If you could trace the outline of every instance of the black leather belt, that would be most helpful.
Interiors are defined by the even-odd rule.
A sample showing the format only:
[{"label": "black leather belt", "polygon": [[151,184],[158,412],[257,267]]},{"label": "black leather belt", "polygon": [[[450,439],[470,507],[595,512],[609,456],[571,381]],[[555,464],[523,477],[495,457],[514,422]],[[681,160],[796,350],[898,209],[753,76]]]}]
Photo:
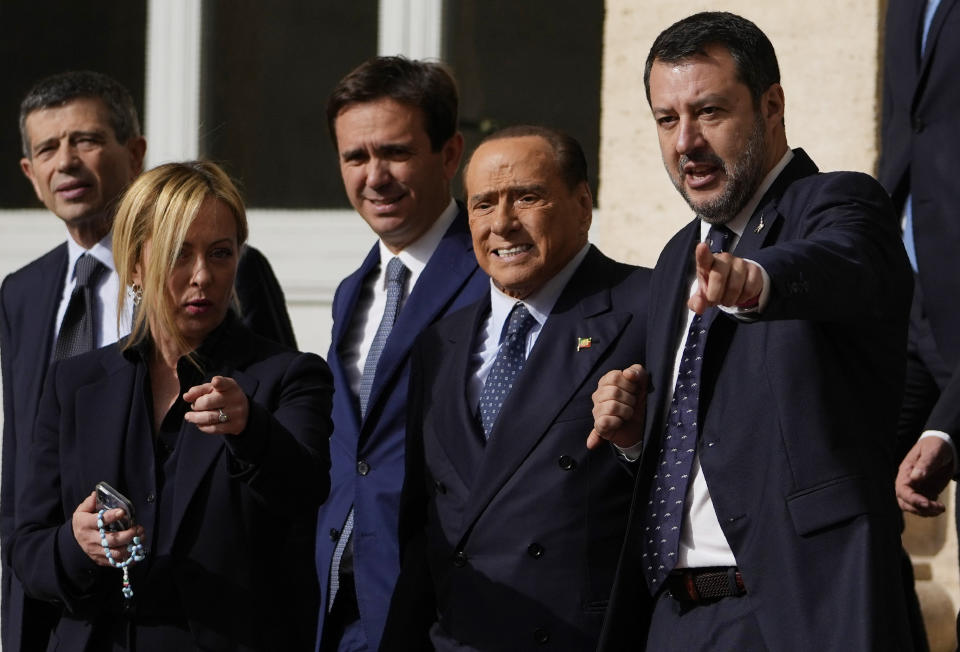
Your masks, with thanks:
[{"label": "black leather belt", "polygon": [[705,568],[688,568],[676,569],[669,574],[665,582],[665,588],[675,600],[686,603],[701,603],[727,597],[738,597],[747,593],[741,574],[736,567],[707,567]]}]

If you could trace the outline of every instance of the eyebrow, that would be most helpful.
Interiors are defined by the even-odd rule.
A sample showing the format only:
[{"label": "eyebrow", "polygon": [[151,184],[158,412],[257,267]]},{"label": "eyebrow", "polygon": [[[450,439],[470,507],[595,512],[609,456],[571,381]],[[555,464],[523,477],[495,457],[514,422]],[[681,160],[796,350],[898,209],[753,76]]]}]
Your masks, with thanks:
[{"label": "eyebrow", "polygon": [[546,186],[539,184],[525,184],[523,185],[516,185],[488,190],[469,196],[470,203],[481,200],[492,195],[498,195],[504,192],[510,195],[521,195],[529,193],[546,194]]},{"label": "eyebrow", "polygon": [[[414,148],[411,144],[403,143],[387,143],[374,146],[372,152],[381,157],[400,154],[410,154],[414,152]],[[355,160],[365,157],[368,151],[366,147],[357,147],[357,148],[346,150],[341,153],[341,158],[346,161]]]}]

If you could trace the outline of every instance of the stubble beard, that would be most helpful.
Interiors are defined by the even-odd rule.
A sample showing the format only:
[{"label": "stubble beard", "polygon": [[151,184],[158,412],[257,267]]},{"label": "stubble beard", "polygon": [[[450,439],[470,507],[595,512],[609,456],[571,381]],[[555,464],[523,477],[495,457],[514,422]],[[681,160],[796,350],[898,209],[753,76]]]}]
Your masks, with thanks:
[{"label": "stubble beard", "polygon": [[[681,156],[678,165],[678,175],[670,177],[680,194],[701,220],[713,225],[720,225],[728,223],[741,211],[759,187],[764,175],[763,165],[766,146],[765,127],[761,114],[756,113],[753,129],[743,151],[730,167],[716,154],[708,153]],[[691,199],[682,181],[684,175],[683,167],[691,162],[706,162],[719,167],[726,177],[727,181],[722,193],[713,199],[697,202]]]}]

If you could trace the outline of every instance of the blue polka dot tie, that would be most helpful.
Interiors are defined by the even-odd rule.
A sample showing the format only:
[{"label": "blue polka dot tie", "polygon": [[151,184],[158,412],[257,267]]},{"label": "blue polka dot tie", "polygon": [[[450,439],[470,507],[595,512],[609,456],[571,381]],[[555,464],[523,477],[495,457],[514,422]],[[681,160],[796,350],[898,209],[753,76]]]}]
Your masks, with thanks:
[{"label": "blue polka dot tie", "polygon": [[385,277],[387,296],[383,315],[367,356],[365,362],[358,393],[361,415],[365,417],[379,358],[382,354],[399,312],[401,300],[403,296],[409,271],[398,257],[392,257],[387,265]]},{"label": "blue polka dot tie", "polygon": [[[661,444],[644,514],[641,551],[643,571],[651,592],[655,593],[662,587],[664,579],[676,565],[685,500],[698,437],[699,390],[703,356],[708,330],[701,315],[693,315],[681,357],[675,388],[668,411],[664,436]],[[716,253],[728,250],[734,234],[725,226],[713,225],[708,233],[707,242],[712,252]]]},{"label": "blue polka dot tie", "polygon": [[481,392],[478,411],[485,437],[489,437],[501,408],[525,362],[526,336],[536,321],[523,304],[518,302],[512,309],[508,322],[506,331],[495,360]]}]

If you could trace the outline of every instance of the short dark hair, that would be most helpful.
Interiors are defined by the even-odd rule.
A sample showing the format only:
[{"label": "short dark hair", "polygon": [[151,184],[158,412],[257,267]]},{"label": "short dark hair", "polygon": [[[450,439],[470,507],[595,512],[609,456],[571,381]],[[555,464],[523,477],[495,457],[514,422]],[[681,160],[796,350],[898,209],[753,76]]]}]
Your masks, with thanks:
[{"label": "short dark hair", "polygon": [[27,116],[38,110],[62,106],[73,100],[80,98],[93,98],[101,100],[108,110],[110,124],[119,143],[126,143],[130,139],[141,135],[137,111],[129,91],[116,80],[102,73],[91,71],[69,71],[44,78],[35,84],[26,95],[20,105],[19,124],[23,153],[26,158],[32,159],[29,138],[26,128]]},{"label": "short dark hair", "polygon": [[667,63],[677,63],[705,53],[706,47],[712,45],[722,45],[728,50],[735,63],[739,79],[748,87],[756,107],[760,99],[772,84],[780,82],[780,73],[774,49],[768,38],[753,22],[729,12],[701,12],[680,20],[661,32],[653,43],[645,64],[644,81],[647,99],[650,103],[650,74],[653,63],[658,60]]},{"label": "short dark hair", "polygon": [[[501,129],[485,137],[473,151],[489,141],[512,138],[529,137],[539,137],[546,141],[552,148],[559,171],[565,183],[570,190],[574,190],[580,183],[589,183],[586,157],[581,145],[575,138],[560,130],[540,125],[516,125]],[[469,159],[463,173],[465,180],[469,164]]]},{"label": "short dark hair", "polygon": [[413,60],[400,56],[378,56],[368,60],[347,74],[336,86],[328,99],[327,108],[328,127],[335,150],[337,146],[335,122],[340,112],[350,105],[388,98],[402,104],[418,108],[422,111],[426,129],[433,151],[437,152],[457,132],[458,112],[458,90],[452,75],[442,63]]}]

